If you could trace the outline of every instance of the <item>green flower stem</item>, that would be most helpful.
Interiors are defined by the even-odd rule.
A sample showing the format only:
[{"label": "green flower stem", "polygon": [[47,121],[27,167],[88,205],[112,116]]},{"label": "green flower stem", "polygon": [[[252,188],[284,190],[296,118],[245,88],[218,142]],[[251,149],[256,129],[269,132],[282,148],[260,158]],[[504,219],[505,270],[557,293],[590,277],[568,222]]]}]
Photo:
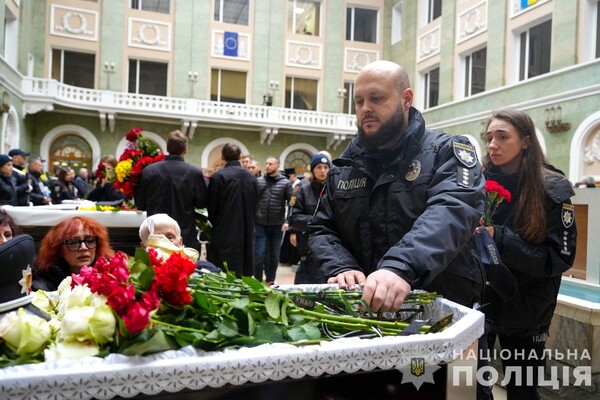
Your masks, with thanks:
[{"label": "green flower stem", "polygon": [[199,333],[206,335],[210,332],[194,328],[178,325],[171,324],[154,318],[151,318],[151,320],[154,324],[159,325],[165,326],[171,329],[187,331]]},{"label": "green flower stem", "polygon": [[392,329],[390,330],[402,330],[410,324],[403,322],[395,322],[380,320],[374,320],[362,318],[358,318],[347,316],[341,316],[329,314],[325,314],[314,311],[301,308],[293,308],[288,310],[289,313],[296,313],[310,317],[314,317],[318,320],[328,319],[334,322],[351,323],[362,324],[368,326],[373,326]]}]

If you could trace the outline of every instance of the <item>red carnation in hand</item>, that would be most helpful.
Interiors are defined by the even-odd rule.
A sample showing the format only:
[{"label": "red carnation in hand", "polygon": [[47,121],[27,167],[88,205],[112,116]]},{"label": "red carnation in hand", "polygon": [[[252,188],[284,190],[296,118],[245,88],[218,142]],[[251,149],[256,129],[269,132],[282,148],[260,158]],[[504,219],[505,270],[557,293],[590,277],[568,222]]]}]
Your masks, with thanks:
[{"label": "red carnation in hand", "polygon": [[492,218],[499,204],[505,200],[508,202],[512,202],[511,193],[496,181],[492,180],[486,180],[486,190],[487,196],[484,210],[483,219],[485,226],[493,226]]}]

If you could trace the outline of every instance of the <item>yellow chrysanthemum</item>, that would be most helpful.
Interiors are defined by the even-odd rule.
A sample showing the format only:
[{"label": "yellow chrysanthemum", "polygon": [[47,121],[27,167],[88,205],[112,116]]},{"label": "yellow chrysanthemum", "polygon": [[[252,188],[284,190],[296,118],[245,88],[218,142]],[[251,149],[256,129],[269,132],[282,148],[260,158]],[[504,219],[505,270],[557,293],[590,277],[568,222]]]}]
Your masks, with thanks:
[{"label": "yellow chrysanthemum", "polygon": [[133,160],[129,159],[128,160],[124,160],[119,162],[115,168],[116,175],[119,182],[123,182],[127,177],[129,175],[132,168]]}]

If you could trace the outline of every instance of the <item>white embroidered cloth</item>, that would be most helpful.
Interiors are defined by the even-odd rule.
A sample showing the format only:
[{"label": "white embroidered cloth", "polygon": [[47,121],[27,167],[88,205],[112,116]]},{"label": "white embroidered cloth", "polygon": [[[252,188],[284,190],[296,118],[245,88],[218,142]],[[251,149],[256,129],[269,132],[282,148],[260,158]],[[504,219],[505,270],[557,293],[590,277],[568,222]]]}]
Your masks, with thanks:
[{"label": "white embroidered cloth", "polygon": [[207,352],[189,347],[142,357],[130,357],[117,354],[112,354],[103,359],[92,357],[80,360],[62,360],[58,362],[26,365],[0,369],[0,392],[5,399],[109,399],[119,396],[127,398],[142,394],[152,395],[164,392],[177,392],[185,389],[198,390],[208,387],[220,387],[226,385],[240,385],[250,382],[257,383],[269,380],[277,381],[288,378],[316,377],[325,374],[352,373],[358,371],[368,371],[378,368],[386,370],[406,368],[414,357],[424,358],[425,363],[430,365],[450,362],[454,360],[483,334],[484,322],[483,314],[444,299],[438,299],[431,305],[426,307],[425,315],[435,320],[453,312],[453,324],[440,333],[378,338],[372,339],[346,338],[304,347],[297,347],[287,344],[271,344],[250,348],[212,352]]}]

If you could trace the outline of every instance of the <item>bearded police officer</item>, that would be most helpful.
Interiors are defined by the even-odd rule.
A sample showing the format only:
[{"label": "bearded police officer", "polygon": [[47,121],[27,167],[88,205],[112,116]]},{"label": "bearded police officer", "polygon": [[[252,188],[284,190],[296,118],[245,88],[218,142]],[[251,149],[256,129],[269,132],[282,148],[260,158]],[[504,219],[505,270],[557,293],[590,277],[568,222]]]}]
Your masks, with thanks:
[{"label": "bearded police officer", "polygon": [[481,265],[474,255],[471,240],[484,208],[485,184],[474,148],[466,137],[443,134],[427,129],[421,113],[412,106],[413,94],[406,71],[399,65],[386,61],[377,61],[364,67],[356,79],[354,93],[358,132],[340,158],[334,160],[319,207],[312,221],[309,243],[313,256],[330,283],[337,283],[343,288],[362,288],[364,298],[374,311],[397,311],[411,289],[423,289],[436,292],[453,301],[469,306],[479,301],[484,282]]}]

